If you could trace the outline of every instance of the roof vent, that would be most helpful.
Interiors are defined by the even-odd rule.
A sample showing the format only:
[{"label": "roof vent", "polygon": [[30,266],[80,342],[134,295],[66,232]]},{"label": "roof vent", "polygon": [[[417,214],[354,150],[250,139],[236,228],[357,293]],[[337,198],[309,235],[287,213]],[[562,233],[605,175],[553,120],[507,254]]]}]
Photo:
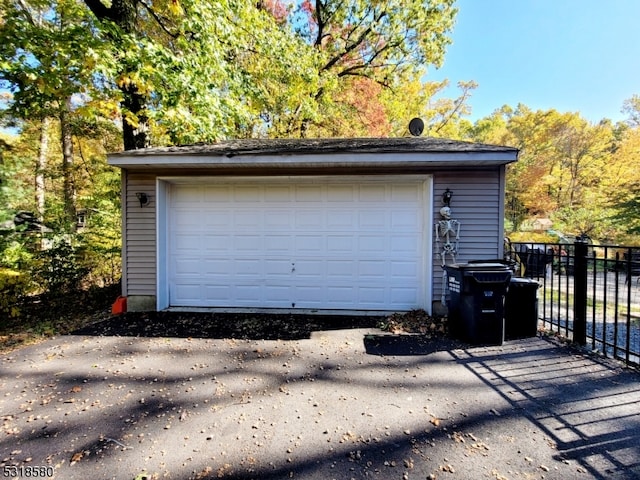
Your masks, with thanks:
[{"label": "roof vent", "polygon": [[424,122],[419,118],[414,118],[410,121],[409,126],[409,131],[411,135],[416,137],[420,136],[423,132],[424,128]]}]

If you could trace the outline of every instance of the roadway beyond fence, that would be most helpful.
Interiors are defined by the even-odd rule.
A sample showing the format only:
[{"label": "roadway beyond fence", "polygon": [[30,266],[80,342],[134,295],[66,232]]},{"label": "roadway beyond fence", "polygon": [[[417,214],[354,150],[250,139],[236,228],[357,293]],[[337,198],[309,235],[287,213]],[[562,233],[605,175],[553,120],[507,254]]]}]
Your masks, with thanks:
[{"label": "roadway beyond fence", "polygon": [[505,250],[505,257],[513,266],[516,275],[533,278],[540,282],[539,299],[539,318],[544,329],[564,336],[578,344],[590,348],[606,357],[619,359],[633,366],[640,366],[640,247],[608,245],[594,245],[581,241],[573,243],[531,243],[509,242]]}]

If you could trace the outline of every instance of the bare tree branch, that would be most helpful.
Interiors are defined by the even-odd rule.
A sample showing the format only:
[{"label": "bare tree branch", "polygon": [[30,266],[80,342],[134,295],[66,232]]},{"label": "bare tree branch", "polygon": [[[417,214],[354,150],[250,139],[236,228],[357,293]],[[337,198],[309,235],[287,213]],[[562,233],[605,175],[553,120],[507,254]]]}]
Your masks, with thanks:
[{"label": "bare tree branch", "polygon": [[28,18],[29,22],[34,26],[40,26],[41,22],[37,22],[33,16],[33,15],[29,7],[25,2],[24,0],[18,0],[18,3]]},{"label": "bare tree branch", "polygon": [[370,26],[365,29],[355,41],[351,44],[346,46],[342,52],[340,52],[328,61],[319,71],[325,71],[331,68],[350,53],[358,47],[364,43],[367,38],[373,30],[372,25],[379,22],[386,16],[386,12],[382,11],[374,20]]},{"label": "bare tree branch", "polygon": [[322,40],[324,36],[324,27],[325,25],[324,20],[322,17],[324,6],[321,0],[316,0],[316,5],[315,9],[316,13],[317,26],[318,30],[314,44],[317,47],[321,46]]},{"label": "bare tree branch", "polygon": [[[463,86],[463,91],[462,95],[455,100],[455,106],[444,119],[443,119],[435,130],[437,134],[443,127],[447,125],[452,118],[458,113],[465,103],[465,102],[471,95],[472,86],[468,85]],[[463,85],[459,83],[460,87]]]},{"label": "bare tree branch", "polygon": [[141,5],[149,12],[156,22],[165,33],[172,38],[176,39],[180,37],[180,32],[171,32],[165,23],[167,19],[160,16],[153,8],[153,7],[142,0],[138,0]]}]

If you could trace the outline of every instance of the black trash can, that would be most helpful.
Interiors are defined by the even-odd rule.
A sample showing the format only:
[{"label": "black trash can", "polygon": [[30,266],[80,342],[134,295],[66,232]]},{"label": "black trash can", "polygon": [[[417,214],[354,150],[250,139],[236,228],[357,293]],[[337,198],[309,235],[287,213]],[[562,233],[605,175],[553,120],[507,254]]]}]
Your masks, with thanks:
[{"label": "black trash can", "polygon": [[540,285],[537,281],[527,278],[511,277],[507,294],[505,300],[505,339],[509,340],[533,337],[537,336],[538,320],[538,302],[537,291]]},{"label": "black trash can", "polygon": [[526,254],[521,254],[522,260],[525,266],[525,277],[536,278],[545,277],[546,275],[547,266],[552,262],[553,257],[550,253],[545,252],[543,248],[536,247],[534,248],[527,248]]},{"label": "black trash can", "polygon": [[447,272],[448,280],[449,300],[448,305],[450,330],[454,336],[468,343],[476,345],[502,345],[504,340],[504,301],[512,273],[506,264],[498,263],[483,263],[474,262],[463,264],[456,264],[445,267]]}]

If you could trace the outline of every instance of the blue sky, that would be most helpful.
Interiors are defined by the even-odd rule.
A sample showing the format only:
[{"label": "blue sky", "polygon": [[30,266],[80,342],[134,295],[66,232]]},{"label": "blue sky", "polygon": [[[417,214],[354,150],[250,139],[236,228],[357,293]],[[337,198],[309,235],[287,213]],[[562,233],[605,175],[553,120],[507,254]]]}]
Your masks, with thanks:
[{"label": "blue sky", "polygon": [[[488,115],[505,104],[514,106],[521,102],[534,110],[552,108],[562,112],[578,112],[589,121],[596,122],[603,118],[622,121],[626,116],[620,112],[624,100],[640,91],[640,0],[457,0],[459,12],[452,36],[453,44],[448,48],[443,67],[438,70],[430,68],[426,80],[441,80],[447,78],[453,86],[459,81],[475,80],[479,85],[469,102],[473,110],[470,120],[474,120]],[[446,92],[447,97],[457,96],[455,89]]]}]

